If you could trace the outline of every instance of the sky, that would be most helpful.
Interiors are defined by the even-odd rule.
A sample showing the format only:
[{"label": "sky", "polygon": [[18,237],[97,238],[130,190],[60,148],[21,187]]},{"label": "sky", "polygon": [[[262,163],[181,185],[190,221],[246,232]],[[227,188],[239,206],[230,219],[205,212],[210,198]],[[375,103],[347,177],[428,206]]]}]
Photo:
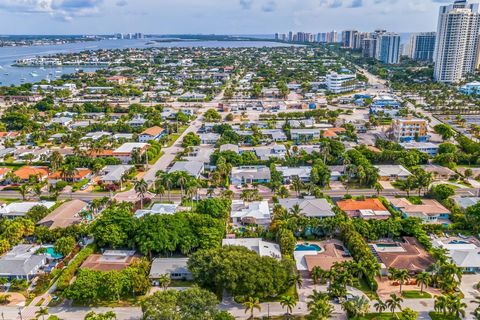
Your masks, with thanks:
[{"label": "sky", "polygon": [[294,31],[317,32],[336,30],[354,29],[368,31],[378,28],[399,32],[435,31],[439,6],[443,3],[450,3],[454,0],[0,0],[0,34],[109,34],[119,32],[140,32],[152,34],[259,34],[286,33],[290,30]]}]

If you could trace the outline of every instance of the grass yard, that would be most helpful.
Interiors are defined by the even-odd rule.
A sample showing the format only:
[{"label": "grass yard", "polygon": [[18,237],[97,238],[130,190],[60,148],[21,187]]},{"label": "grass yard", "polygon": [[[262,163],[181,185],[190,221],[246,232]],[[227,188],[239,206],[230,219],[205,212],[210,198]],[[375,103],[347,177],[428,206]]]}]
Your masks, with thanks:
[{"label": "grass yard", "polygon": [[408,299],[419,299],[432,298],[432,296],[430,293],[426,292],[422,292],[414,290],[410,290],[412,291],[402,291],[402,297]]},{"label": "grass yard", "polygon": [[458,320],[458,318],[452,316],[444,315],[442,314],[444,313],[430,312],[429,315],[432,320]]},{"label": "grass yard", "polygon": [[374,300],[378,299],[378,295],[376,292],[372,291],[370,287],[364,279],[365,278],[361,278],[359,282],[354,284],[354,287],[362,291],[369,299]]}]

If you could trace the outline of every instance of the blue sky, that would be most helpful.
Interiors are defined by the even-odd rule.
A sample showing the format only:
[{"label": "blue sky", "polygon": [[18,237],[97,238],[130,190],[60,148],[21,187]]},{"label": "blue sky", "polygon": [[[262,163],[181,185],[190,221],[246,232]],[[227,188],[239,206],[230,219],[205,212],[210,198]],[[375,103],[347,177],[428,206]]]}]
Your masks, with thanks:
[{"label": "blue sky", "polygon": [[450,0],[0,0],[1,34],[83,34],[87,33],[98,34],[120,32],[138,32],[163,34],[172,33],[260,34],[279,32],[285,32],[289,30],[314,32],[355,28],[366,31],[381,28],[400,32],[435,31],[438,9],[441,3],[450,3]]}]

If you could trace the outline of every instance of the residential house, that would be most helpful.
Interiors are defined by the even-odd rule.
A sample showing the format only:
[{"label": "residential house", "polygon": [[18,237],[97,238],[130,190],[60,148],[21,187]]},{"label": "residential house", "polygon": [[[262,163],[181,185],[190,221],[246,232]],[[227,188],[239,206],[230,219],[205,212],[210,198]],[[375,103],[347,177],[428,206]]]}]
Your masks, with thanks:
[{"label": "residential house", "polygon": [[307,183],[310,181],[311,167],[307,166],[299,167],[281,167],[279,166],[275,169],[282,174],[284,184],[289,184],[293,181],[295,177],[297,177],[303,182]]},{"label": "residential house", "polygon": [[455,202],[460,208],[464,210],[471,206],[476,205],[479,201],[480,203],[480,197],[463,197],[465,198],[459,197],[455,197],[453,198]]},{"label": "residential house", "polygon": [[277,259],[281,260],[281,253],[280,246],[275,243],[265,241],[260,238],[228,238],[222,240],[222,246],[241,246],[255,252],[261,256],[271,257]]},{"label": "residential house", "polygon": [[340,166],[328,166],[328,168],[330,171],[330,181],[339,181],[341,177],[345,175],[346,170],[346,166],[342,165],[338,165]]},{"label": "residential house", "polygon": [[283,145],[272,144],[274,145],[247,148],[249,147],[242,148],[240,149],[240,153],[244,152],[253,151],[260,160],[266,161],[272,158],[284,159],[287,153],[286,147]]},{"label": "residential house", "polygon": [[295,141],[302,141],[319,140],[321,136],[321,129],[315,128],[311,129],[291,129],[290,132],[291,139]]},{"label": "residential house", "polygon": [[378,170],[379,179],[383,181],[389,181],[406,180],[411,174],[406,168],[401,165],[375,165],[375,166]]},{"label": "residential house", "polygon": [[0,258],[0,277],[5,278],[9,281],[16,279],[24,279],[28,281],[32,280],[36,276],[37,276],[41,268],[45,267],[47,263],[47,256],[43,254],[36,254],[37,250],[41,247],[30,244],[22,244],[14,247],[8,252]]},{"label": "residential house", "polygon": [[89,204],[81,200],[76,199],[74,200],[68,201],[62,204],[37,223],[39,225],[45,226],[52,230],[59,228],[65,228],[72,225],[81,223],[82,221],[81,213],[88,210]]},{"label": "residential house", "polygon": [[101,176],[98,182],[104,185],[121,185],[123,177],[133,168],[133,165],[108,165],[103,168],[100,172]]},{"label": "residential house", "polygon": [[261,225],[266,227],[270,225],[271,221],[271,213],[268,201],[264,200],[265,201],[244,202],[241,200],[233,200],[231,208],[231,213],[230,217],[231,223],[237,226],[253,224]]},{"label": "residential house", "polygon": [[158,126],[154,126],[145,130],[141,133],[139,134],[138,138],[138,142],[145,143],[153,140],[154,141],[158,141],[165,133],[165,129],[162,128]]},{"label": "residential house", "polygon": [[384,220],[390,218],[391,214],[378,198],[369,198],[364,200],[356,200],[352,199],[342,200],[337,202],[337,206],[349,216],[354,217],[365,219],[373,219]]},{"label": "residential house", "polygon": [[112,156],[116,158],[122,162],[123,164],[127,164],[131,162],[133,158],[133,154],[135,150],[137,151],[140,156],[142,156],[147,150],[149,146],[147,143],[138,143],[128,142],[130,143],[125,143],[118,148],[116,149],[112,152]]},{"label": "residential house", "polygon": [[33,207],[38,206],[42,206],[48,209],[52,208],[55,204],[55,202],[43,201],[38,202],[13,202],[9,204],[5,204],[1,206],[0,211],[0,217],[5,218],[15,218],[24,217]]},{"label": "residential house", "polygon": [[341,241],[334,239],[324,241],[317,246],[321,247],[321,251],[314,250],[312,251],[294,251],[294,256],[296,261],[297,269],[304,274],[306,273],[310,273],[317,267],[328,272],[336,264],[354,260],[353,259],[348,250]]},{"label": "residential house", "polygon": [[72,175],[66,175],[60,171],[57,171],[52,174],[48,177],[48,182],[51,184],[55,184],[59,181],[77,182],[86,179],[90,180],[93,176],[93,174],[91,170],[86,168],[79,168],[74,171]]},{"label": "residential house", "polygon": [[450,211],[437,201],[432,199],[422,199],[422,204],[412,204],[408,199],[404,198],[388,198],[389,201],[393,208],[401,212],[405,218],[412,217],[420,218],[424,223],[446,223],[449,221]]},{"label": "residential house", "polygon": [[176,212],[179,205],[177,204],[172,204],[156,203],[149,209],[143,209],[138,210],[134,213],[136,218],[140,218],[146,215],[171,215],[175,213]]},{"label": "residential house", "polygon": [[204,170],[204,164],[203,162],[195,161],[177,161],[168,171],[168,173],[181,172],[186,172],[188,175],[198,179],[200,177]]},{"label": "residential house", "polygon": [[239,149],[238,145],[230,144],[223,144],[225,145],[221,145],[219,149],[220,152],[231,151],[235,153],[239,154]]},{"label": "residential house", "polygon": [[270,169],[266,166],[243,166],[239,167],[233,167],[231,173],[231,184],[238,186],[243,184],[262,183],[266,183],[270,182],[271,176]]},{"label": "residential house", "polygon": [[391,268],[407,270],[412,274],[414,274],[422,272],[429,268],[435,261],[417,240],[415,237],[404,237],[402,242],[395,242],[391,241],[374,243],[369,245],[373,253],[377,258],[380,264],[382,275],[388,275],[388,270]]},{"label": "residential house", "polygon": [[209,133],[205,133],[199,134],[199,137],[201,141],[201,144],[211,144],[213,145],[217,143],[217,142],[220,138],[221,137],[220,134],[211,132]]},{"label": "residential house", "polygon": [[446,167],[441,166],[437,165],[421,165],[420,167],[429,173],[432,173],[433,179],[439,181],[444,181],[449,180],[457,174],[452,170]]},{"label": "residential house", "polygon": [[188,258],[155,258],[152,262],[150,271],[149,276],[153,286],[159,286],[160,284],[159,279],[164,275],[168,275],[171,280],[179,280],[188,281],[193,280],[193,277],[187,266]]},{"label": "residential house", "polygon": [[285,133],[280,129],[262,129],[261,132],[264,137],[268,140],[272,141],[279,142],[287,141],[288,139]]},{"label": "residential house", "polygon": [[301,214],[307,217],[323,218],[328,217],[334,217],[333,205],[325,199],[318,199],[314,197],[306,197],[302,199],[296,198],[279,199],[279,204],[283,207],[288,211],[298,205],[299,209],[301,210]]},{"label": "residential house", "polygon": [[31,166],[24,166],[19,169],[18,169],[13,173],[19,180],[23,182],[28,181],[31,176],[36,176],[41,180],[45,180],[49,174],[48,167],[36,166],[35,167]]},{"label": "residential house", "polygon": [[435,157],[437,154],[439,149],[439,145],[434,143],[429,142],[425,142],[409,141],[411,142],[406,142],[400,143],[401,146],[407,150],[417,150],[424,153],[428,154],[431,157]]},{"label": "residential house", "polygon": [[476,239],[454,239],[443,238],[439,239],[432,240],[432,246],[435,248],[439,248],[447,250],[447,255],[454,264],[465,272],[470,273],[475,273],[480,271],[480,248]]}]

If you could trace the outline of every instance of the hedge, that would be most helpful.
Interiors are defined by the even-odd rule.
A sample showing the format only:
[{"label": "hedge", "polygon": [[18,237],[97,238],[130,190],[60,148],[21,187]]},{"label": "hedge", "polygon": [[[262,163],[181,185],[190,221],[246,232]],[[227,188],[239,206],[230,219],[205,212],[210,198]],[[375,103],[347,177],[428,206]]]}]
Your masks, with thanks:
[{"label": "hedge", "polygon": [[66,268],[64,269],[57,282],[57,291],[63,291],[69,286],[70,282],[73,278],[81,264],[85,261],[87,257],[95,252],[95,245],[91,244],[82,249],[70,262]]}]

